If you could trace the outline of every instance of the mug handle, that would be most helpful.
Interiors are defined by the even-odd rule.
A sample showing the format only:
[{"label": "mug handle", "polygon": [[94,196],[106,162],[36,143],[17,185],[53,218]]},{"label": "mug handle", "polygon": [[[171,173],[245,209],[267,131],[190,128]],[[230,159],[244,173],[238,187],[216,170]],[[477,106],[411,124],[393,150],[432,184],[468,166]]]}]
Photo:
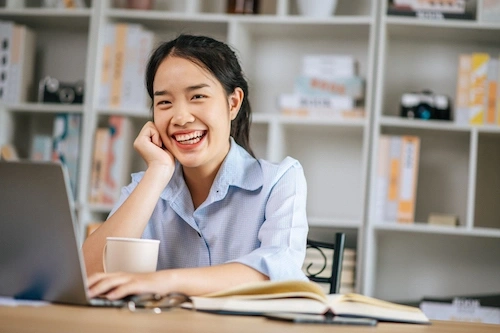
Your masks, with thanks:
[{"label": "mug handle", "polygon": [[108,273],[106,271],[106,256],[107,242],[106,242],[103,248],[102,257],[102,261],[104,273]]}]

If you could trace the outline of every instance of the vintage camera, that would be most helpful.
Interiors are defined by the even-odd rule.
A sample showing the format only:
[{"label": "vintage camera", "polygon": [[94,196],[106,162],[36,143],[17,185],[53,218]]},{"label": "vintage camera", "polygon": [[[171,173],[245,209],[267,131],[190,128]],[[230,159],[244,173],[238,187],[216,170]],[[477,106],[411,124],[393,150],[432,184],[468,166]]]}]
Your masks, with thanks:
[{"label": "vintage camera", "polygon": [[39,86],[38,101],[45,103],[77,104],[82,104],[84,96],[84,82],[80,80],[73,83],[69,83],[61,82],[58,80],[49,76],[47,76],[41,80]]},{"label": "vintage camera", "polygon": [[451,104],[450,100],[447,96],[435,94],[431,91],[425,90],[418,93],[406,93],[401,96],[401,117],[421,119],[427,120],[429,119],[452,120],[451,109]]}]

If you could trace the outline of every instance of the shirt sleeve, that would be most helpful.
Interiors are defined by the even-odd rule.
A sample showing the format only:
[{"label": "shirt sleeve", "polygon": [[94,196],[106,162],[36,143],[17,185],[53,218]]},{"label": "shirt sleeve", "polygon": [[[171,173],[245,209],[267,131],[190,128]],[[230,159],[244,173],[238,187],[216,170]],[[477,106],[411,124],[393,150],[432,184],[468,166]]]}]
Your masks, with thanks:
[{"label": "shirt sleeve", "polygon": [[244,256],[232,261],[241,263],[253,268],[267,276],[272,280],[289,280],[294,279],[307,280],[302,268],[306,252],[306,246],[308,230],[308,225],[306,211],[307,186],[302,167],[299,162],[291,158],[287,158],[280,164],[280,170],[276,177],[276,182],[271,191],[265,209],[265,220],[258,233],[258,238],[261,243],[260,247]]},{"label": "shirt sleeve", "polygon": [[127,185],[123,187],[122,187],[119,199],[115,202],[111,211],[108,216],[108,218],[113,215],[124,202],[130,195],[132,192],[137,186],[139,182],[142,177],[144,172],[138,172],[140,173],[135,173],[131,175],[132,181]]}]

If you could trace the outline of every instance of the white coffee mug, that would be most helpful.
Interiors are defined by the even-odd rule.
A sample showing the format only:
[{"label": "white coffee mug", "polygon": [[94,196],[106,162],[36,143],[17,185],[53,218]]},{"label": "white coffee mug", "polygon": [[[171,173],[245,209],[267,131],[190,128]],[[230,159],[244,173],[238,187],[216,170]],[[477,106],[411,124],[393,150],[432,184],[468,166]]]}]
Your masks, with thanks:
[{"label": "white coffee mug", "polygon": [[108,273],[115,272],[124,272],[137,273],[152,272],[156,271],[158,258],[159,246],[160,241],[158,240],[134,238],[114,237],[108,237],[103,252],[103,263],[104,271]]}]

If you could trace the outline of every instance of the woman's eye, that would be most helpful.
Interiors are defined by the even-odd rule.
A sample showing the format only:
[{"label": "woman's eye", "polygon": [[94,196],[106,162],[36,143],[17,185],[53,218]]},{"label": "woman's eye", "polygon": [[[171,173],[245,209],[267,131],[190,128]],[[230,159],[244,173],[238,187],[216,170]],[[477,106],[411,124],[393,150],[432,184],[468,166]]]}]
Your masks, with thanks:
[{"label": "woman's eye", "polygon": [[171,102],[167,100],[161,100],[157,102],[157,105],[166,105],[171,104]]},{"label": "woman's eye", "polygon": [[192,99],[200,99],[205,97],[206,96],[201,94],[197,94],[193,96]]}]

